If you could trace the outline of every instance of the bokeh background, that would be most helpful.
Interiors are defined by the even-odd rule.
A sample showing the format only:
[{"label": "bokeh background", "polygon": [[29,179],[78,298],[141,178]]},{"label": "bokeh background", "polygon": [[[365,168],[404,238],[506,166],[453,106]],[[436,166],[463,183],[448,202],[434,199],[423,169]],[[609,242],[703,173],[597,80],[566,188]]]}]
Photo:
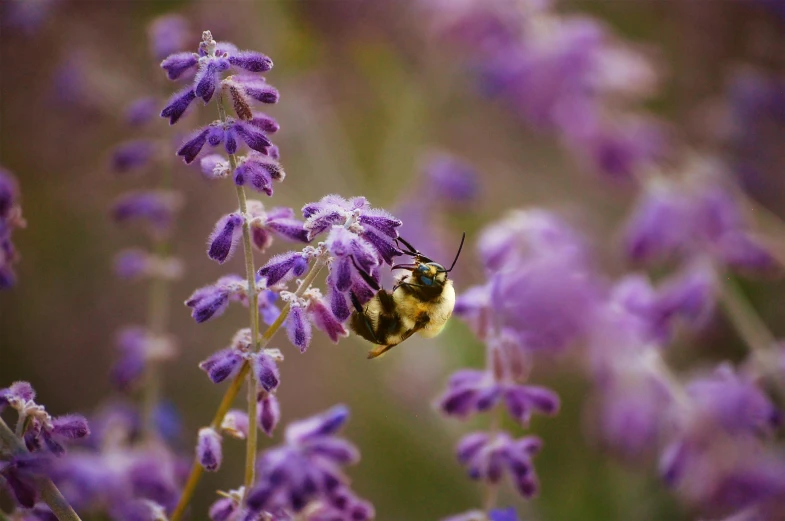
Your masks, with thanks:
[{"label": "bokeh background", "polygon": [[[117,395],[107,377],[116,356],[114,337],[118,328],[145,320],[146,286],[119,281],[112,274],[112,258],[119,249],[146,241],[138,230],[114,226],[108,213],[112,200],[126,190],[155,182],[156,172],[120,177],[110,171],[111,147],[134,135],[123,122],[124,107],[139,96],[171,91],[149,50],[146,26],[157,16],[175,11],[189,19],[194,50],[204,28],[220,39],[269,54],[276,64],[266,78],[281,91],[281,102],[268,110],[283,126],[276,138],[288,176],[276,189],[273,204],[297,208],[328,193],[367,196],[373,205],[394,210],[439,188],[425,182],[423,164],[434,150],[448,151],[470,163],[479,174],[479,190],[473,204],[436,207],[437,224],[406,221],[410,231],[422,227],[419,249],[449,258],[465,230],[469,239],[455,277],[458,291],[482,280],[472,241],[482,227],[511,209],[536,206],[556,210],[589,237],[599,262],[610,275],[623,272],[618,233],[632,202],[630,187],[607,181],[563,148],[557,139],[521,123],[501,102],[483,93],[460,51],[435,36],[419,2],[374,0],[198,1],[67,0],[43,2],[37,17],[11,21],[11,1],[2,0],[0,49],[0,163],[19,178],[27,227],[14,236],[23,258],[18,266],[19,286],[0,294],[0,386],[19,379],[31,381],[50,412],[90,412]],[[482,490],[465,477],[452,452],[459,435],[488,421],[464,422],[444,418],[432,407],[453,368],[482,364],[483,348],[461,322],[453,319],[444,333],[432,341],[413,338],[378,361],[365,360],[366,344],[352,337],[335,346],[318,333],[309,351],[301,356],[280,336],[275,341],[286,353],[280,392],[284,423],[343,402],[354,414],[345,434],[360,447],[364,460],[350,472],[355,490],[375,503],[379,520],[425,521],[480,506]],[[755,147],[738,146],[729,122],[734,80],[755,70],[776,77],[785,71],[785,18],[777,1],[591,1],[556,2],[556,11],[599,17],[618,35],[639,47],[657,66],[660,87],[646,108],[667,122],[670,137],[689,147],[711,147],[739,166],[739,176],[751,195],[777,214],[784,214],[783,122],[770,114],[761,120]],[[543,487],[539,498],[526,503],[504,488],[500,504],[515,505],[528,520],[693,520],[693,513],[662,486],[653,468],[631,467],[605,453],[591,437],[590,385],[569,357],[545,357],[537,363],[533,381],[552,385],[563,398],[563,411],[555,418],[535,418],[531,429],[546,441],[536,463]],[[196,169],[174,163],[174,184],[186,198],[172,248],[185,261],[186,275],[174,285],[171,297],[171,329],[179,339],[180,357],[165,368],[165,398],[177,406],[182,422],[179,447],[190,452],[196,430],[211,417],[224,389],[208,382],[196,364],[226,343],[247,318],[244,308],[231,308],[221,319],[197,326],[181,303],[194,290],[227,272],[205,256],[205,240],[216,219],[236,206],[234,191],[227,183],[207,183]],[[699,334],[682,339],[674,364],[741,357],[744,349],[728,325],[718,316]],[[745,282],[744,288],[775,333],[784,333],[783,284],[775,280]],[[243,445],[228,443],[224,467],[201,483],[194,512],[205,512],[215,489],[233,487],[241,474]],[[235,257],[229,268],[241,274],[242,258]],[[153,132],[171,136],[163,119]]]}]

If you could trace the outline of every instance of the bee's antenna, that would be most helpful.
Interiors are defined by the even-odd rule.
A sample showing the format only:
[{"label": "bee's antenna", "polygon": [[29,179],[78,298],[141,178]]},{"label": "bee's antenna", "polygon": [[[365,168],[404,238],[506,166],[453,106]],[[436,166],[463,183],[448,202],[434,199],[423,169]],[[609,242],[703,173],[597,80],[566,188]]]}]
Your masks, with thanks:
[{"label": "bee's antenna", "polygon": [[408,255],[420,255],[419,251],[415,248],[407,241],[401,237],[397,237],[395,242],[399,241],[403,243],[409,250],[407,251],[402,249],[403,253],[407,254]]},{"label": "bee's antenna", "polygon": [[463,231],[462,238],[462,239],[455,257],[453,262],[451,266],[448,270],[444,270],[448,273],[451,272],[455,265],[457,261],[462,250],[463,245],[465,240],[466,233],[464,232]]}]

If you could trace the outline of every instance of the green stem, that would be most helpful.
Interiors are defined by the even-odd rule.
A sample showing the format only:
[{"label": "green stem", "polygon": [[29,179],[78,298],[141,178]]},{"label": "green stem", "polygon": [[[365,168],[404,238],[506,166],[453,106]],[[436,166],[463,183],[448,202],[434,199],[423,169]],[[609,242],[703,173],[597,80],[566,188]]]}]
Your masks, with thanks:
[{"label": "green stem", "polygon": [[[239,373],[234,379],[225,393],[210,425],[214,429],[219,430],[224,417],[231,407],[239,392],[246,377],[250,371],[250,365],[245,361]],[[170,521],[180,521],[194,494],[203,472],[201,465],[195,461],[192,466],[189,476],[177,506],[170,517]],[[327,263],[328,253],[323,253],[318,259],[298,288],[295,293],[296,297],[301,297],[314,281],[319,273]],[[260,348],[264,349],[282,325],[291,310],[288,302],[274,323],[270,325],[262,336]],[[256,418],[249,418],[251,430],[256,428]]]},{"label": "green stem", "polygon": [[[47,477],[40,477],[35,481],[41,500],[47,504],[59,521],[81,521],[79,517],[68,502],[63,496],[54,483]],[[24,444],[0,417],[0,441],[4,444],[15,454],[19,455],[28,453],[27,449]]]}]

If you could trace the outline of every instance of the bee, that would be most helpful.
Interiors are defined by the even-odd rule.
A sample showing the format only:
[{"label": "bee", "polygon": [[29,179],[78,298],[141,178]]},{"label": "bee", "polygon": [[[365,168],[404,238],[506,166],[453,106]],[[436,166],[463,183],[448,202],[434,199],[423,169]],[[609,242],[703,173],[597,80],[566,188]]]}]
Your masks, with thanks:
[{"label": "bee", "polygon": [[[369,276],[366,280],[374,285],[378,292],[363,306],[354,294],[349,295],[355,309],[350,320],[350,326],[354,333],[379,346],[368,352],[368,359],[376,358],[416,333],[426,338],[434,337],[441,331],[452,314],[455,303],[455,292],[452,282],[448,277],[459,257],[465,238],[464,233],[457,253],[449,269],[427,257],[402,238],[397,239],[399,248],[405,254],[413,257],[413,263],[394,265],[392,269],[405,270],[411,272],[399,277],[391,292],[381,288]],[[365,275],[362,269],[357,268],[361,275]],[[406,248],[400,247],[401,242]]]}]

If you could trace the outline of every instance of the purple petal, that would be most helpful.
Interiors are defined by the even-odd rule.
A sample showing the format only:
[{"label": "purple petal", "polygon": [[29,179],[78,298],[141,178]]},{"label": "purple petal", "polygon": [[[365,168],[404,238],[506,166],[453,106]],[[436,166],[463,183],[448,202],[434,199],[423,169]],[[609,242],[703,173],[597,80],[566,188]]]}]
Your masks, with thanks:
[{"label": "purple petal", "polygon": [[291,423],[286,430],[286,440],[291,443],[301,443],[327,436],[334,434],[344,425],[349,418],[350,413],[348,408],[344,405],[336,405],[323,413],[297,422]]},{"label": "purple petal", "polygon": [[258,402],[257,409],[258,407],[257,420],[259,428],[269,436],[271,436],[280,419],[280,408],[279,403],[275,395],[270,393],[262,393],[264,394]]},{"label": "purple petal", "polygon": [[340,321],[336,318],[328,307],[326,302],[321,298],[317,299],[312,299],[309,303],[308,310],[310,318],[315,326],[320,330],[327,334],[333,343],[337,343],[339,338],[348,336],[348,332]]},{"label": "purple petal", "polygon": [[57,417],[52,421],[53,425],[53,432],[57,435],[69,439],[78,439],[83,438],[89,435],[90,431],[86,418],[80,415],[71,414]]},{"label": "purple petal", "polygon": [[339,438],[319,438],[310,443],[308,447],[310,451],[330,460],[337,464],[342,465],[356,463],[360,458],[359,452],[355,446],[347,441],[340,439]]},{"label": "purple petal", "polygon": [[330,287],[328,294],[328,298],[330,302],[330,309],[338,321],[345,322],[351,314],[351,311],[347,303],[346,297],[339,291],[333,287]]},{"label": "purple petal", "polygon": [[298,252],[288,252],[286,253],[277,255],[271,258],[258,272],[259,277],[265,280],[268,287],[272,286],[280,282],[284,282],[289,280],[296,275],[291,273],[295,266],[302,262],[303,256]]},{"label": "purple petal", "polygon": [[125,173],[136,169],[140,169],[149,163],[156,151],[156,145],[155,141],[144,139],[125,142],[117,146],[112,153],[112,166],[115,171],[121,173]]},{"label": "purple petal", "polygon": [[278,218],[268,220],[267,227],[277,233],[282,237],[293,241],[306,243],[309,242],[308,237],[308,233],[305,229],[302,222],[295,219]]},{"label": "purple petal", "polygon": [[196,451],[196,457],[202,467],[209,472],[214,472],[218,470],[222,461],[222,441],[220,436],[216,431],[211,428],[203,428],[199,430]]},{"label": "purple petal", "polygon": [[188,164],[194,161],[194,160],[201,151],[206,142],[208,132],[210,131],[210,126],[197,131],[183,144],[177,152],[177,155],[183,157],[184,161]]},{"label": "purple petal", "polygon": [[175,81],[180,75],[188,69],[197,65],[198,63],[198,58],[194,53],[186,52],[181,52],[169,56],[162,61],[160,66],[167,71],[168,78]]},{"label": "purple petal", "polygon": [[229,521],[229,520],[237,510],[238,506],[231,498],[221,498],[213,503],[209,508],[208,515],[212,521]]},{"label": "purple petal", "polygon": [[268,393],[273,391],[278,387],[280,379],[279,371],[275,359],[261,351],[252,358],[252,367],[255,376],[260,386]]},{"label": "purple petal", "polygon": [[272,142],[268,139],[260,129],[251,123],[243,121],[239,121],[234,124],[233,129],[237,134],[251,149],[264,153],[267,147],[271,146]]},{"label": "purple petal", "polygon": [[286,329],[288,338],[293,345],[299,348],[300,352],[304,353],[307,349],[310,343],[312,336],[312,332],[311,325],[306,316],[305,311],[301,306],[292,306],[286,321]]},{"label": "purple petal", "polygon": [[239,373],[244,361],[242,355],[235,348],[226,348],[215,353],[210,357],[199,364],[199,367],[206,372],[213,383],[219,383],[229,378],[233,378]]},{"label": "purple petal", "polygon": [[241,51],[230,56],[229,61],[232,65],[248,71],[257,73],[261,72],[265,72],[269,70],[273,67],[273,63],[270,58],[260,53],[252,51]]},{"label": "purple petal", "polygon": [[196,95],[191,87],[188,87],[172,95],[167,102],[167,104],[162,110],[160,116],[165,118],[169,118],[170,125],[174,125],[185,114],[191,103],[196,99]]},{"label": "purple petal", "polygon": [[379,209],[372,209],[365,212],[359,219],[360,223],[371,227],[393,239],[399,237],[396,228],[402,226],[402,221],[399,220],[386,211]]},{"label": "purple petal", "polygon": [[233,212],[224,216],[218,221],[208,241],[209,246],[208,253],[208,257],[222,264],[232,256],[242,235],[244,221],[242,216]]}]

